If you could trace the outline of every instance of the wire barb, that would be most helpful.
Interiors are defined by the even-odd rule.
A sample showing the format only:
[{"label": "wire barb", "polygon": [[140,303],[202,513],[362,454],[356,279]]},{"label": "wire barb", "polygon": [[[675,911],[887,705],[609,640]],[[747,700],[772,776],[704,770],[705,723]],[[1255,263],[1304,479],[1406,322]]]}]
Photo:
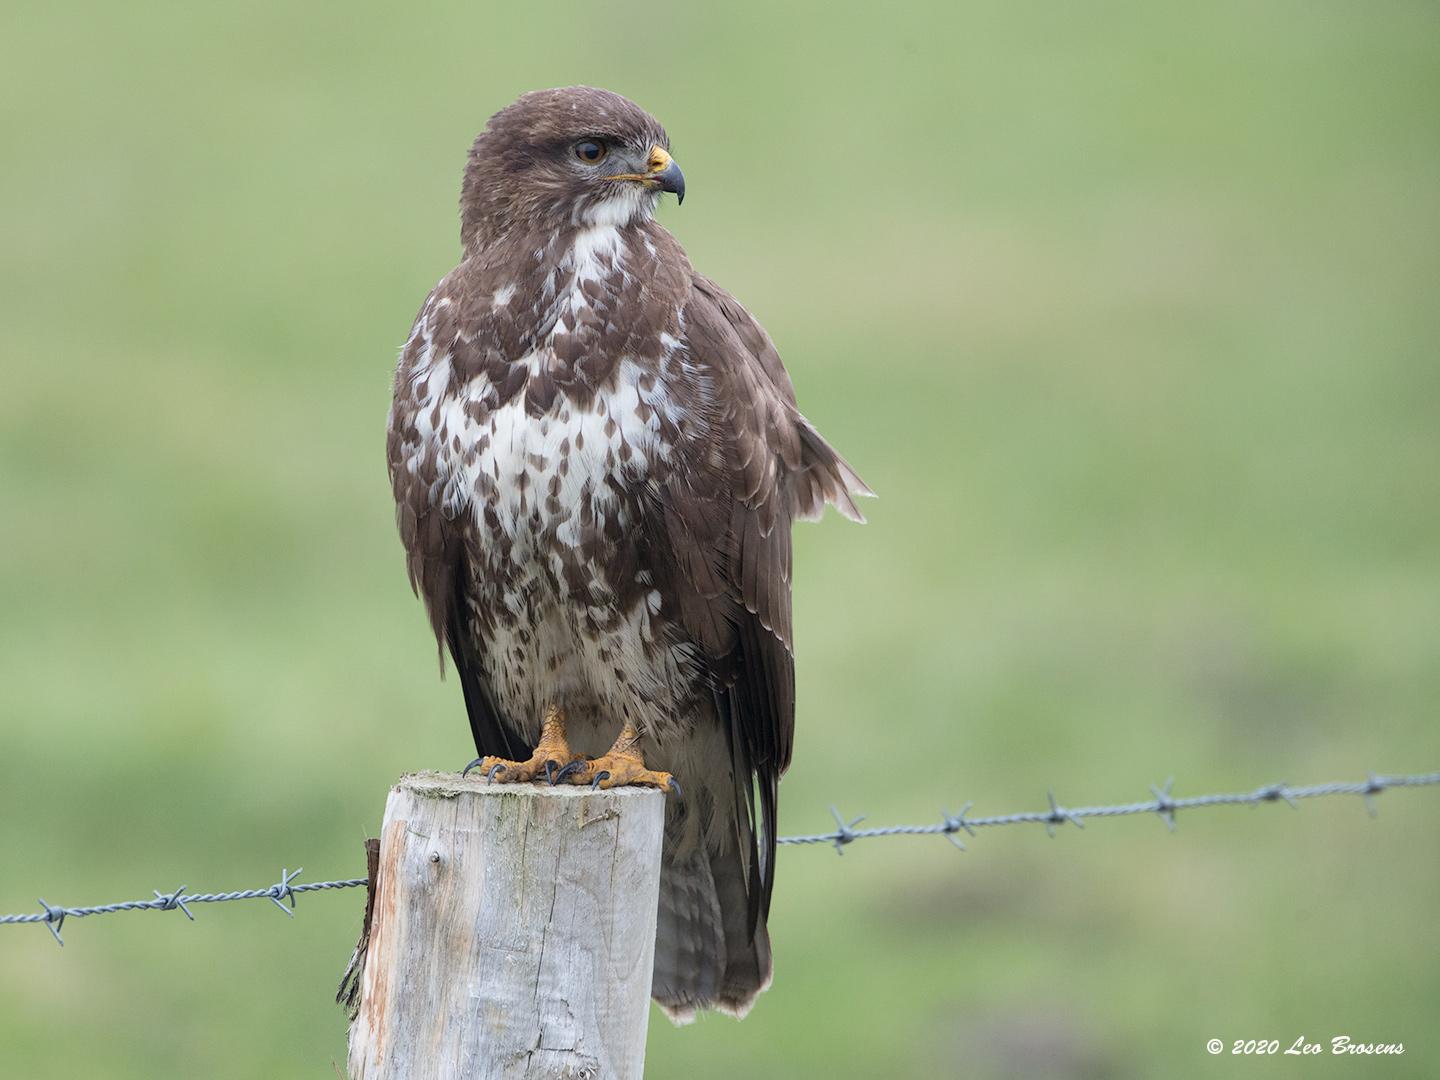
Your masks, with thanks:
[{"label": "wire barb", "polygon": [[952,815],[942,809],[942,815],[944,826],[944,833],[951,844],[962,852],[967,850],[965,846],[954,834],[962,829],[973,838],[975,834],[974,830],[965,818],[966,814],[973,805],[973,802],[966,802],[957,815]]},{"label": "wire barb", "polygon": [[43,920],[59,945],[63,948],[64,942],[59,931],[63,925],[67,912],[64,907],[54,907],[46,902],[42,897],[38,901],[45,912]]},{"label": "wire barb", "polygon": [[1366,788],[1360,792],[1370,818],[1378,817],[1378,811],[1373,797],[1386,790],[1386,785],[1383,779],[1370,772],[1367,776]]},{"label": "wire barb", "polygon": [[1151,785],[1150,790],[1155,797],[1156,811],[1167,826],[1167,830],[1172,833],[1176,831],[1175,804],[1172,798],[1172,790],[1175,779],[1172,775],[1160,786]]},{"label": "wire barb", "polygon": [[[291,872],[282,867],[281,880],[268,891],[268,898],[286,915],[293,918],[295,903],[294,891],[291,886],[291,882],[297,877],[303,868]],[[291,906],[286,907],[283,901],[288,898]]]},{"label": "wire barb", "polygon": [[157,890],[154,890],[156,897],[161,903],[157,910],[173,910],[177,908],[183,912],[190,921],[194,921],[194,915],[186,904],[182,894],[186,886],[183,885],[170,894],[164,894]]},{"label": "wire barb", "polygon": [[1299,809],[1298,804],[1289,792],[1287,786],[1283,783],[1266,786],[1258,790],[1255,794],[1256,801],[1276,801],[1283,800],[1293,809]]},{"label": "wire barb", "polygon": [[1074,824],[1076,828],[1083,829],[1083,821],[1057,803],[1053,790],[1047,791],[1050,808],[1050,813],[1045,823],[1048,835],[1053,839],[1056,834],[1056,827],[1067,822]]},{"label": "wire barb", "polygon": [[837,824],[837,829],[833,837],[833,844],[837,855],[843,855],[843,847],[857,838],[853,828],[865,819],[862,815],[847,824],[836,807],[832,805],[830,810]]}]

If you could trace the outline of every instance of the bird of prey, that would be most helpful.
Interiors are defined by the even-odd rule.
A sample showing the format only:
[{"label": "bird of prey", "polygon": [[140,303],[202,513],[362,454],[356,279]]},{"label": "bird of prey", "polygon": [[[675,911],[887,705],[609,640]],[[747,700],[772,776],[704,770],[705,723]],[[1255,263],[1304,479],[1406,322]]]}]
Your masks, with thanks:
[{"label": "bird of prey", "polygon": [[709,1007],[742,1016],[771,979],[772,963],[766,920],[773,886],[778,779],[791,760],[795,702],[791,631],[791,522],[818,517],[827,503],[862,521],[852,497],[871,492],[798,410],[791,382],[767,333],[727,291],[694,270],[676,239],[653,219],[662,193],[686,194],[662,125],[636,104],[608,90],[573,87],[528,93],[493,116],[470,150],[460,198],[462,260],[427,296],[400,357],[388,425],[388,465],[411,582],[458,674],[482,772],[496,782],[645,784],[678,790],[667,809],[652,995],[678,1023]]}]

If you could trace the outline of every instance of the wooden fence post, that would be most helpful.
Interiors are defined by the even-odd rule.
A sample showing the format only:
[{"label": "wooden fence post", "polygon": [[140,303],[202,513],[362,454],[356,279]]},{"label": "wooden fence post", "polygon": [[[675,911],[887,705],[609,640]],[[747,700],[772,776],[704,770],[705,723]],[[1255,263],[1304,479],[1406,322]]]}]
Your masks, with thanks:
[{"label": "wooden fence post", "polygon": [[360,1003],[349,1033],[348,1067],[353,1080],[519,1077],[638,1077],[642,1076],[653,962],[665,795],[652,789],[488,784],[481,778],[463,779],[454,774],[422,773],[403,777],[390,793],[384,816],[372,929],[360,979]]}]

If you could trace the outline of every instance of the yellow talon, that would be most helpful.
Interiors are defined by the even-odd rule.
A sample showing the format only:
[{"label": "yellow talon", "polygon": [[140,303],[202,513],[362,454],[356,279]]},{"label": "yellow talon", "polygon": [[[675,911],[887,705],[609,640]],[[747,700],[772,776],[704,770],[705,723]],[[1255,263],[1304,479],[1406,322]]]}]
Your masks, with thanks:
[{"label": "yellow talon", "polygon": [[552,784],[556,783],[567,767],[580,759],[580,755],[571,752],[566,738],[564,713],[557,707],[552,706],[547,709],[542,722],[542,734],[530,758],[522,762],[494,756],[484,756],[469,767],[477,767],[486,775],[488,782],[526,783],[545,775]]}]

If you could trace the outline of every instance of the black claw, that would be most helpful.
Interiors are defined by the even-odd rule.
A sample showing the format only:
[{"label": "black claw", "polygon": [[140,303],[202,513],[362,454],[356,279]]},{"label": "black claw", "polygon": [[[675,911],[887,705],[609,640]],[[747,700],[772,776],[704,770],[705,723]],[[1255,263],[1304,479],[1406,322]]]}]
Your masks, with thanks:
[{"label": "black claw", "polygon": [[576,760],[567,764],[561,768],[551,781],[552,785],[563,782],[567,777],[582,770],[584,762],[580,760]]},{"label": "black claw", "polygon": [[608,771],[602,771],[596,775],[591,786],[593,791],[599,789],[602,781],[611,777],[611,773]]},{"label": "black claw", "polygon": [[491,767],[487,775],[487,783],[493,783],[495,776],[499,771],[504,770],[507,766],[497,763]]},{"label": "black claw", "polygon": [[678,799],[683,799],[683,795],[677,779],[672,775],[669,779],[668,783],[669,787],[673,790]]},{"label": "black claw", "polygon": [[482,764],[484,759],[482,758],[476,758],[467,764],[462,771],[462,778],[468,776],[469,772]]},{"label": "black claw", "polygon": [[556,786],[558,769],[556,762],[552,760],[547,760],[544,764],[545,775],[550,786]]}]

